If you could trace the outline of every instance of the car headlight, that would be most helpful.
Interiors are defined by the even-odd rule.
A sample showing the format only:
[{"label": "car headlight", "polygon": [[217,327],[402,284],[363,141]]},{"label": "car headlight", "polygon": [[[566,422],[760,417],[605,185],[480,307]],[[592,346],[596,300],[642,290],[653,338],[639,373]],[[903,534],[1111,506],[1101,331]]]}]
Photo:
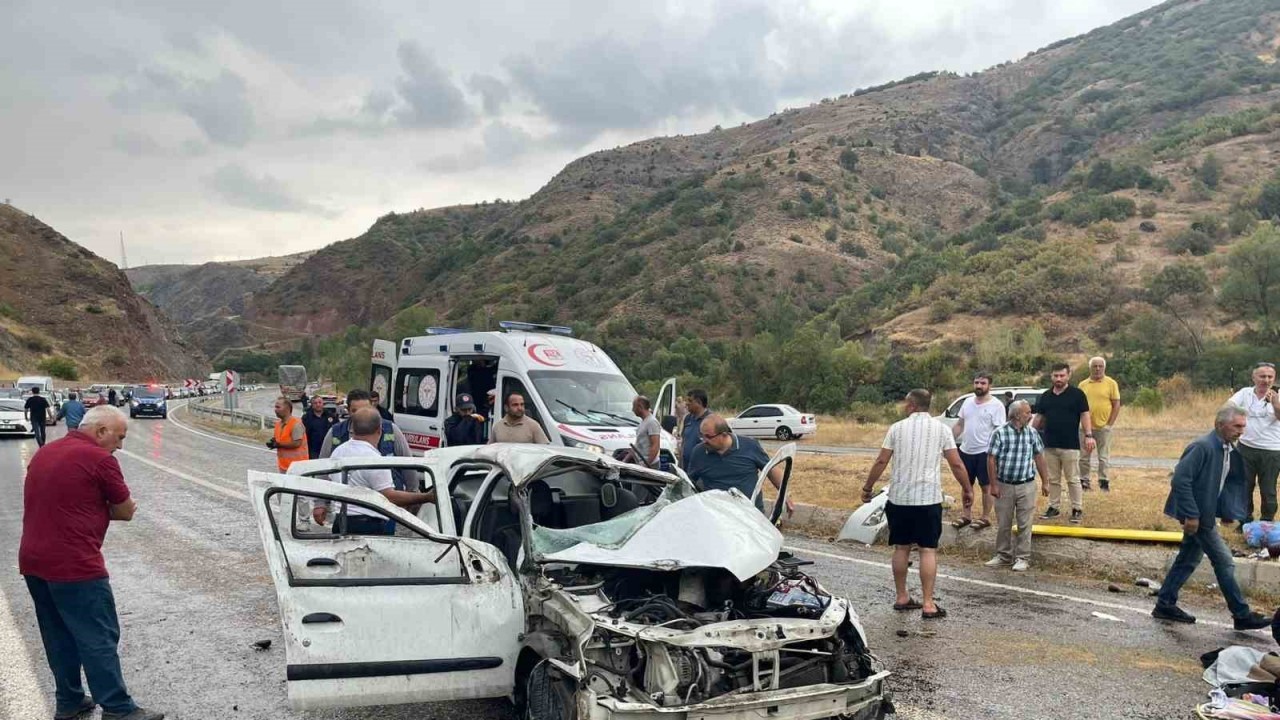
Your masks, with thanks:
[{"label": "car headlight", "polygon": [[140,404],[139,400],[133,398],[132,402],[132,406],[137,408]]},{"label": "car headlight", "polygon": [[567,441],[567,446],[585,450],[602,455],[606,453],[605,448],[599,445],[587,443],[569,438]]}]

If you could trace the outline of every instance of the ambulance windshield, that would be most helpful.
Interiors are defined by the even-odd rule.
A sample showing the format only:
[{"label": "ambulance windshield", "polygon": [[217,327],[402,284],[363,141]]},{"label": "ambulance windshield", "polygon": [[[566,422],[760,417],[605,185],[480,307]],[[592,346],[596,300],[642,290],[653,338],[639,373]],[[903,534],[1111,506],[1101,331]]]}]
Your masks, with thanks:
[{"label": "ambulance windshield", "polygon": [[625,377],[619,374],[566,371],[530,371],[529,375],[539,395],[547,408],[557,422],[573,425],[593,425],[631,427],[638,425],[639,419],[632,413],[631,404],[637,393]]}]

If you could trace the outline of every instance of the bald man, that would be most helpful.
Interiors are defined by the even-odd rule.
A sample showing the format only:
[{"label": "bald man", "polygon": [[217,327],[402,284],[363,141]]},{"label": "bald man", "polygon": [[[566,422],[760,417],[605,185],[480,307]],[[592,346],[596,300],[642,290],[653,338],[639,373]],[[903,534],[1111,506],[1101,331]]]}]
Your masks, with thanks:
[{"label": "bald man", "polygon": [[[715,413],[703,418],[700,427],[700,443],[690,452],[687,474],[700,491],[737,489],[748,498],[754,493],[760,471],[769,463],[769,457],[756,439],[734,435],[725,418]],[[777,465],[769,472],[769,480],[776,488],[780,488],[783,474],[782,465]],[[755,500],[757,508],[764,512],[763,495]],[[788,514],[794,510],[794,505],[789,498],[787,504]]]}]

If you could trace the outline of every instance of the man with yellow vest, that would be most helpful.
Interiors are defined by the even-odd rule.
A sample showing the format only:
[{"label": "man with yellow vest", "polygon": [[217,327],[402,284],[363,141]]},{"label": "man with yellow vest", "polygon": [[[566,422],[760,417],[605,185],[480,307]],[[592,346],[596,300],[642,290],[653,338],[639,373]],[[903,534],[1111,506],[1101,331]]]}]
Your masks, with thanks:
[{"label": "man with yellow vest", "polygon": [[277,418],[274,428],[273,437],[266,442],[267,447],[276,450],[279,472],[285,473],[293,462],[309,460],[309,456],[305,430],[301,419],[293,416],[293,406],[290,400],[282,396],[275,401],[274,412]]},{"label": "man with yellow vest", "polygon": [[[1121,405],[1118,384],[1114,379],[1106,375],[1106,360],[1100,356],[1089,359],[1090,375],[1077,386],[1085,393],[1089,406],[1098,462],[1099,489],[1104,492],[1110,491],[1110,451],[1112,439],[1112,430],[1118,420]],[[1082,489],[1090,490],[1091,452],[1081,452],[1079,463],[1079,475]],[[1081,433],[1081,445],[1083,449],[1084,429]]]}]

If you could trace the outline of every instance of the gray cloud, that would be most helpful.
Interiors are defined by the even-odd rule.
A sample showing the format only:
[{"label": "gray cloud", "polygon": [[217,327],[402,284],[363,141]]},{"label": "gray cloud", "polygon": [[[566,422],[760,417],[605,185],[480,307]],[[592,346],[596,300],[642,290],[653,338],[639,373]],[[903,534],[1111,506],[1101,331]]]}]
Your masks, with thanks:
[{"label": "gray cloud", "polygon": [[462,92],[445,69],[439,65],[432,54],[425,50],[417,42],[407,41],[400,44],[397,53],[404,74],[396,84],[397,92],[404,104],[396,112],[396,118],[406,126],[421,128],[455,128],[470,124],[475,117]]},{"label": "gray cloud", "polygon": [[473,74],[470,79],[468,85],[471,90],[481,96],[484,112],[488,115],[496,115],[500,113],[503,107],[511,99],[511,92],[505,83],[492,75],[482,74]]},{"label": "gray cloud", "polygon": [[242,77],[225,69],[212,78],[201,78],[159,68],[149,68],[124,81],[111,97],[112,102],[119,108],[132,111],[153,110],[172,110],[182,113],[192,120],[212,143],[240,148],[248,143],[254,134],[256,126],[254,112],[248,96],[246,83]]},{"label": "gray cloud", "polygon": [[337,216],[334,211],[304,200],[291,193],[281,181],[268,174],[254,175],[241,165],[235,163],[224,165],[204,179],[206,186],[229,204],[237,207],[272,212],[313,214],[328,217]]},{"label": "gray cloud", "polygon": [[487,124],[482,131],[482,143],[467,144],[461,151],[429,159],[419,165],[427,171],[446,174],[472,170],[486,166],[509,166],[517,159],[534,151],[554,146],[553,139],[538,139],[525,130],[502,121],[495,121]]}]

